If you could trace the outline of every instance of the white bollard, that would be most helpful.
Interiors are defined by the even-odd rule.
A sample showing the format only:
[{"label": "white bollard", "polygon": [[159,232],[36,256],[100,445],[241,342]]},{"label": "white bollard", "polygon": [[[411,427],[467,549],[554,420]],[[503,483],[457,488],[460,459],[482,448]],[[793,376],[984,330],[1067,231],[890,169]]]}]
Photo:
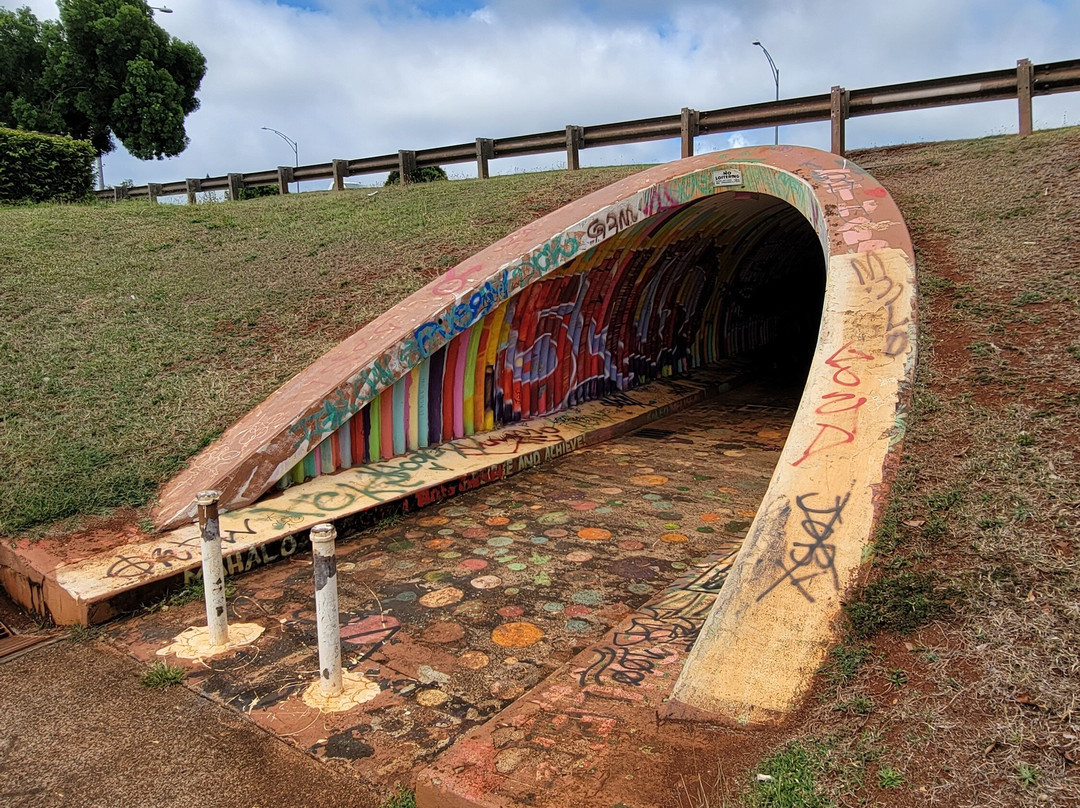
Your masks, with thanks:
[{"label": "white bollard", "polygon": [[313,550],[313,557],[321,691],[328,696],[337,696],[343,692],[340,639],[340,622],[337,585],[335,548],[336,530],[331,523],[319,523],[309,531]]},{"label": "white bollard", "polygon": [[228,619],[226,609],[225,586],[225,576],[223,563],[218,508],[219,491],[202,491],[197,495],[198,515],[202,540],[202,566],[205,604],[207,613],[209,639],[211,646],[223,646],[228,644],[229,638]]}]

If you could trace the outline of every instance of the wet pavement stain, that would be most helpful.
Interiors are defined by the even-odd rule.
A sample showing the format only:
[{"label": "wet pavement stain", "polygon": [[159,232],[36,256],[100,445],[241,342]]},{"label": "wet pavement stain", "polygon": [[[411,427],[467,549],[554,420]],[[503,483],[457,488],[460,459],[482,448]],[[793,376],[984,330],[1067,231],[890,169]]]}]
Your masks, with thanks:
[{"label": "wet pavement stain", "polygon": [[[750,525],[786,437],[798,395],[749,386],[650,424],[647,436],[630,435],[581,450],[506,480],[338,541],[337,556],[344,667],[379,683],[377,697],[345,713],[318,713],[299,698],[318,673],[311,555],[297,556],[236,579],[237,592],[229,601],[230,621],[261,623],[267,630],[254,645],[224,657],[192,663],[166,658],[188,669],[188,682],[212,697],[250,715],[257,723],[317,756],[347,761],[354,771],[377,784],[392,784],[431,760],[463,734],[523,695],[602,637],[613,626],[711,554],[735,552]],[[178,608],[160,609],[110,628],[109,637],[148,662],[185,627],[205,623],[201,601]]]}]

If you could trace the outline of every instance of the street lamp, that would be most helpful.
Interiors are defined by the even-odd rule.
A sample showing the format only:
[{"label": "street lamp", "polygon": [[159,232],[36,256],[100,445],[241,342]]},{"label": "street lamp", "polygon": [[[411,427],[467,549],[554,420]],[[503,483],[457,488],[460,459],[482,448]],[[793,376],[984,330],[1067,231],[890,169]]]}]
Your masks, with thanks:
[{"label": "street lamp", "polygon": [[[761,48],[768,60],[774,79],[776,91],[775,97],[777,102],[779,101],[779,70],[768,51],[760,41],[754,41],[752,44]],[[777,123],[775,128],[774,137],[774,145],[778,145],[778,135],[779,127]]]},{"label": "street lamp", "polygon": [[169,14],[173,13],[173,10],[167,7],[157,7],[148,5],[148,8],[154,10],[159,11],[163,13],[169,13]]},{"label": "street lamp", "polygon": [[[299,167],[298,156],[298,146],[296,142],[283,133],[275,129],[264,126],[261,129],[275,133],[289,144],[294,152],[294,161],[295,167]],[[296,184],[296,192],[299,193],[299,182],[297,179]]]}]

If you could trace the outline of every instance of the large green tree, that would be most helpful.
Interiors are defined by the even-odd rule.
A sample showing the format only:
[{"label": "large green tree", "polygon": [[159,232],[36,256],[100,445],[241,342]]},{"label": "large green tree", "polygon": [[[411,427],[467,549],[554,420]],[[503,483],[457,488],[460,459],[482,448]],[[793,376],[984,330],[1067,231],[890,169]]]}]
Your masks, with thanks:
[{"label": "large green tree", "polygon": [[141,0],[59,0],[59,22],[39,21],[26,7],[13,12],[0,9],[0,124],[89,140],[100,155],[115,149],[114,135],[136,158],[147,159],[178,155],[187,146],[184,118],[200,106],[196,94],[206,70],[205,58],[195,45],[174,39],[155,22],[150,7]]}]

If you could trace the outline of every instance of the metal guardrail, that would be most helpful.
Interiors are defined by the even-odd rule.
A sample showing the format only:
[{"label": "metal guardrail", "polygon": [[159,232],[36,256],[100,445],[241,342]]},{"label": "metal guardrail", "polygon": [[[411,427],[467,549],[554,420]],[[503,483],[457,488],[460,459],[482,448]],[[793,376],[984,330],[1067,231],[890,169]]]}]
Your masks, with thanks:
[{"label": "metal guardrail", "polygon": [[845,121],[853,117],[1016,98],[1019,105],[1019,130],[1022,135],[1032,132],[1032,97],[1080,90],[1080,59],[1035,65],[1023,58],[1015,68],[853,90],[833,86],[831,93],[706,111],[683,108],[681,114],[589,126],[568,126],[562,130],[494,139],[481,138],[469,143],[295,167],[283,166],[268,170],[96,191],[98,200],[151,199],[166,195],[186,194],[190,203],[194,203],[198,192],[225,190],[235,200],[241,188],[276,185],[281,193],[288,193],[289,182],[332,179],[336,189],[343,189],[345,178],[396,170],[406,178],[413,169],[431,166],[476,162],[480,178],[487,178],[489,160],[566,151],[568,169],[578,169],[580,149],[676,138],[682,140],[682,157],[693,155],[694,137],[725,132],[829,120],[832,124],[832,152],[844,154]]}]

